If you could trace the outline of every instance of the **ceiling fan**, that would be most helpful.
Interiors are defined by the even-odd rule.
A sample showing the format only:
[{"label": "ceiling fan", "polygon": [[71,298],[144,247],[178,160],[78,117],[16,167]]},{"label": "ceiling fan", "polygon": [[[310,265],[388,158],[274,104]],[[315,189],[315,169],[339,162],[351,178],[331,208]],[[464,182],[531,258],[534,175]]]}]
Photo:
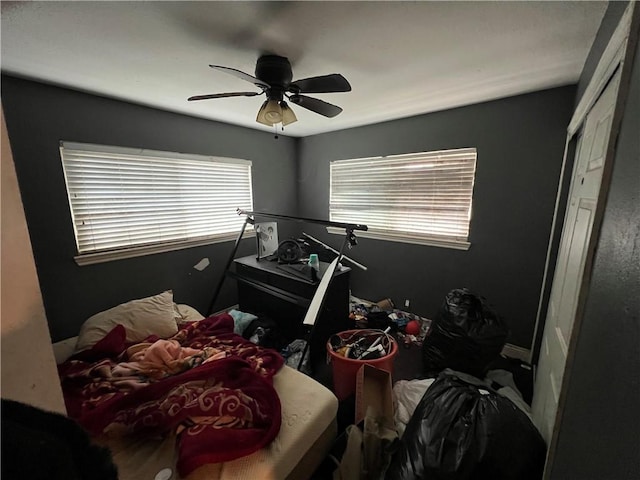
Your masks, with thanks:
[{"label": "ceiling fan", "polygon": [[348,81],[340,74],[332,74],[307,78],[293,81],[291,65],[287,58],[275,55],[262,55],[257,61],[254,76],[233,68],[210,64],[211,68],[224,72],[251,83],[260,88],[261,92],[236,92],[198,95],[189,97],[188,101],[244,96],[249,97],[266,94],[266,99],[259,110],[256,121],[267,126],[272,126],[280,123],[284,126],[297,121],[295,114],[289,107],[285,98],[292,103],[327,117],[334,117],[342,112],[342,108],[319,99],[303,95],[307,93],[322,93],[345,92],[351,91],[351,87]]}]

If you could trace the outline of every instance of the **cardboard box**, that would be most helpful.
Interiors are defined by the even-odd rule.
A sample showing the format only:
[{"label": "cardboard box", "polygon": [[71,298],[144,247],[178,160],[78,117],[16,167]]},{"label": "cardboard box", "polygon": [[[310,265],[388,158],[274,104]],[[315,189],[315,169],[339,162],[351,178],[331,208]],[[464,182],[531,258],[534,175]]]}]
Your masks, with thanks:
[{"label": "cardboard box", "polygon": [[391,374],[385,370],[379,369],[365,363],[357,372],[356,395],[356,424],[362,428],[362,455],[360,480],[378,480],[391,462],[392,446],[398,438],[394,423],[394,413]]},{"label": "cardboard box", "polygon": [[368,408],[372,407],[372,413],[375,417],[384,419],[384,423],[390,426],[394,426],[394,411],[392,393],[392,380],[389,372],[365,364],[357,371],[356,384],[356,397],[355,420],[356,425],[363,421],[367,413]]}]

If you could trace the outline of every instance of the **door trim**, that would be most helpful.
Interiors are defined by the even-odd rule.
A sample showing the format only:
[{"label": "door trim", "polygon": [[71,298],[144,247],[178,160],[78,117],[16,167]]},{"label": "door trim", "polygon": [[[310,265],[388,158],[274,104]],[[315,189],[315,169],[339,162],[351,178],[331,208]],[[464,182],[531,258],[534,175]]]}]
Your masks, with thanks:
[{"label": "door trim", "polygon": [[575,110],[568,127],[568,137],[573,136],[581,126],[586,116],[601,94],[617,68],[624,60],[625,53],[631,29],[631,23],[634,6],[635,1],[630,1],[598,63],[593,75],[578,104]]}]

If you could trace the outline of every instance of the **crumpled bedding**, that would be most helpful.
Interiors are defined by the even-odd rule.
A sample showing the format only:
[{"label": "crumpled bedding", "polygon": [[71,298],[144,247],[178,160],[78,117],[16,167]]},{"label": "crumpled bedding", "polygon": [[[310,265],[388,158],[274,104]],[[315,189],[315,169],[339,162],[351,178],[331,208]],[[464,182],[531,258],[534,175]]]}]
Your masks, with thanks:
[{"label": "crumpled bedding", "polygon": [[120,324],[92,348],[78,353],[58,367],[68,414],[93,435],[160,437],[175,434],[178,453],[177,471],[184,477],[203,464],[229,461],[255,452],[273,440],[280,430],[281,418],[280,400],[272,384],[272,376],[283,366],[283,359],[276,351],[259,347],[233,333],[234,321],[230,315],[222,314],[184,325],[177,334],[166,340],[150,337],[137,344],[126,344],[124,328]]}]

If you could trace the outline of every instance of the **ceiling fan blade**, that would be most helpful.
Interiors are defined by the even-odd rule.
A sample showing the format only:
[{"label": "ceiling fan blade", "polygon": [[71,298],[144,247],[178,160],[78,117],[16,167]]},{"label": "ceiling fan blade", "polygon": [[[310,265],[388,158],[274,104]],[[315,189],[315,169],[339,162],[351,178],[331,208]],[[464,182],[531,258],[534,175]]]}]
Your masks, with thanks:
[{"label": "ceiling fan blade", "polygon": [[191,101],[200,100],[221,98],[242,96],[251,97],[260,95],[264,92],[233,92],[231,93],[226,93],[210,94],[198,95],[190,97],[186,100]]},{"label": "ceiling fan blade", "polygon": [[289,90],[295,93],[322,93],[343,92],[347,92],[351,91],[351,86],[347,80],[340,74],[331,74],[328,75],[312,77],[295,81],[291,83]]},{"label": "ceiling fan blade", "polygon": [[342,112],[342,108],[315,98],[310,97],[303,95],[290,95],[289,100],[295,104],[319,114],[331,118],[336,116]]},{"label": "ceiling fan blade", "polygon": [[226,73],[232,75],[236,77],[254,84],[259,87],[265,89],[271,87],[267,83],[253,76],[239,70],[232,68],[223,66],[213,65],[208,65],[212,68]]}]

